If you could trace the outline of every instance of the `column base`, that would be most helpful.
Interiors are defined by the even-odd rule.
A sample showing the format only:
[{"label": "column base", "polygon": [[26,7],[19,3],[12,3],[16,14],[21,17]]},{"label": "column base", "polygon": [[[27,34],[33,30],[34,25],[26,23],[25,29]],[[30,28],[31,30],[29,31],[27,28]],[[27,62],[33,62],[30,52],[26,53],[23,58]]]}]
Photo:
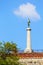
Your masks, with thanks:
[{"label": "column base", "polygon": [[24,53],[32,53],[32,50],[30,50],[26,48],[24,51]]}]

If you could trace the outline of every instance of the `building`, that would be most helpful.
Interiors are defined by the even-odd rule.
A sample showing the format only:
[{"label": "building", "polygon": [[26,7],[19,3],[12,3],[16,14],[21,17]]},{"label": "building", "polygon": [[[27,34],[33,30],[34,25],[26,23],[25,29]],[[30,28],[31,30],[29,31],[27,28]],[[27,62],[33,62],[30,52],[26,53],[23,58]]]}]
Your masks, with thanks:
[{"label": "building", "polygon": [[20,57],[19,62],[24,65],[43,65],[43,53],[39,53],[33,52],[31,53],[19,53],[18,56]]},{"label": "building", "polygon": [[23,53],[19,53],[18,56],[20,57],[19,62],[24,65],[43,65],[43,52],[36,52],[32,51],[31,44],[31,36],[30,31],[31,33],[30,23],[30,19],[28,22],[28,28],[26,29],[27,33],[27,44],[26,48]]}]

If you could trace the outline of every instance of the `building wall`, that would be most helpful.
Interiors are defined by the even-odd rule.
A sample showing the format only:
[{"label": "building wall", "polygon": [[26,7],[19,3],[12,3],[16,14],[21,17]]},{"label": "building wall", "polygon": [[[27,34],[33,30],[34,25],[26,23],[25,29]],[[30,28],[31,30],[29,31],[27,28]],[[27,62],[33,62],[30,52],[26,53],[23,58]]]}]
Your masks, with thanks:
[{"label": "building wall", "polygon": [[24,65],[43,65],[43,58],[26,58],[28,59],[24,58],[26,59],[19,59],[19,62]]}]

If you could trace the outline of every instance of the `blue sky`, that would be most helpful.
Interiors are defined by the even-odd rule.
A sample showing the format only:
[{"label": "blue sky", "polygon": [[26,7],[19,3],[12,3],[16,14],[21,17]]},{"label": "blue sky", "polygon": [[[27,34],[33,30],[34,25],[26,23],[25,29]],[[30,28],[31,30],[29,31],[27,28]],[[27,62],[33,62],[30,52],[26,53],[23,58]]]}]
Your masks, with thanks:
[{"label": "blue sky", "polygon": [[[28,21],[28,16],[30,16],[31,26],[30,27],[31,27],[32,31],[31,31],[31,40],[32,40],[32,43],[31,44],[32,44],[32,49],[43,49],[43,0],[0,0],[0,41],[12,41],[16,43],[20,49],[23,50],[26,48],[26,28],[27,28],[27,21]],[[26,10],[27,11],[26,7],[25,6],[28,6],[28,4],[30,4],[30,9],[28,8],[28,10],[29,12],[25,12],[25,13],[23,11],[25,11]],[[33,9],[31,10],[31,5],[33,5]],[[25,9],[23,10],[22,5]],[[29,13],[33,13],[31,15]],[[19,8],[21,6],[21,9]],[[22,12],[24,13],[22,14]],[[29,3],[27,4],[27,3]],[[23,4],[25,4],[23,5]],[[24,6],[24,5],[26,5]],[[22,11],[21,10],[22,9]],[[28,15],[27,14],[28,13]],[[35,6],[35,7],[34,7]],[[32,11],[33,10],[33,11]],[[25,16],[25,17],[24,17]],[[27,17],[26,17],[27,16]]]}]

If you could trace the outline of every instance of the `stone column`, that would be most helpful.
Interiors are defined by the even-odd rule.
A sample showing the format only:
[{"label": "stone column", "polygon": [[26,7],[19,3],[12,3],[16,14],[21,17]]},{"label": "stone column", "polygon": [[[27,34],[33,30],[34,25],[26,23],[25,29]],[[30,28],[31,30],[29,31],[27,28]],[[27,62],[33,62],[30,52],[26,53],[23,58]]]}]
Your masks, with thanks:
[{"label": "stone column", "polygon": [[30,31],[31,33],[31,28],[28,28],[26,29],[27,33],[27,44],[26,48],[24,52],[27,53],[31,53],[32,52],[31,47],[31,35]]}]

